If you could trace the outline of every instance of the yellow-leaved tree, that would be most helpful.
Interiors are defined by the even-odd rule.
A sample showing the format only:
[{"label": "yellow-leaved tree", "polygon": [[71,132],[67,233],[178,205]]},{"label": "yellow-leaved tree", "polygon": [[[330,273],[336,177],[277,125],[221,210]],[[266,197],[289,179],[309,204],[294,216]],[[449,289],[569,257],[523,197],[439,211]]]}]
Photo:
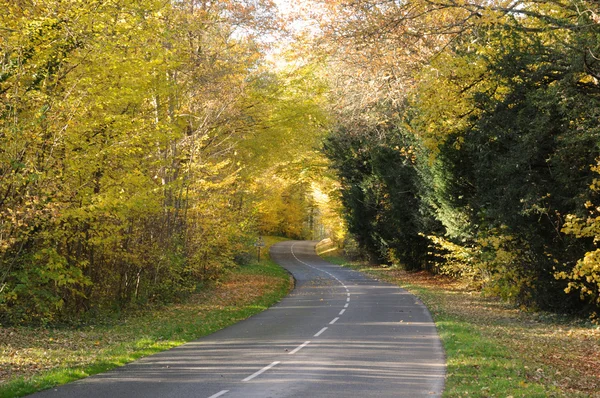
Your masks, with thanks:
[{"label": "yellow-leaved tree", "polygon": [[88,312],[152,300],[165,301],[192,290],[197,283],[230,263],[239,244],[249,233],[254,215],[251,203],[237,200],[248,184],[241,179],[236,149],[254,126],[247,108],[252,77],[263,54],[253,32],[270,30],[269,1],[240,2],[184,0],[179,2],[120,0],[19,2],[0,0],[0,255],[0,322],[50,322]]},{"label": "yellow-leaved tree", "polygon": [[[564,290],[568,293],[579,290],[580,298],[596,307],[600,307],[600,248],[588,252],[568,271],[560,271],[555,273],[555,278],[560,279],[568,280],[568,287]],[[596,247],[600,241],[600,206],[596,206],[589,201],[586,204],[589,214],[587,218],[580,217],[573,215],[567,215],[565,223],[562,229],[563,233],[581,238],[592,239]],[[600,179],[596,178],[590,186],[590,189],[594,192],[600,192]],[[600,173],[600,161],[596,166],[592,167],[593,172]],[[599,320],[597,312],[593,311],[591,316],[596,322]]]}]

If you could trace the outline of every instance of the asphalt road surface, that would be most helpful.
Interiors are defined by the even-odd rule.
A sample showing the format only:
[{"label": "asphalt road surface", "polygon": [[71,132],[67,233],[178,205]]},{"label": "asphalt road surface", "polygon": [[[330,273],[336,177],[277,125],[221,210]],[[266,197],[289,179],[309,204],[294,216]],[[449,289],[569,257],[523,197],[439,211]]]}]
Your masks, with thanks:
[{"label": "asphalt road surface", "polygon": [[416,297],[395,286],[373,280],[358,272],[333,265],[319,258],[314,251],[316,242],[290,241],[279,243],[271,248],[271,257],[291,272],[296,280],[296,286],[292,293],[272,308],[232,326],[188,344],[150,356],[114,370],[33,395],[37,397],[197,397],[201,398],[302,397],[312,398],[329,397],[439,397],[444,387],[445,360],[437,332],[427,309]]}]

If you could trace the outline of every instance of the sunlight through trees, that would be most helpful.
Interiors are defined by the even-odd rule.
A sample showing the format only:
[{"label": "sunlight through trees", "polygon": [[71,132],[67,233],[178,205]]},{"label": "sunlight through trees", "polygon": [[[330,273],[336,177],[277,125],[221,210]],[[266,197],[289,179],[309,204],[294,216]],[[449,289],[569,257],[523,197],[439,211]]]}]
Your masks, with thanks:
[{"label": "sunlight through trees", "polygon": [[591,314],[599,308],[597,228],[600,87],[600,7],[590,0],[540,1],[512,0],[477,1],[271,0],[218,1],[48,0],[43,2],[0,0],[0,322],[28,323],[67,321],[137,304],[177,300],[196,289],[200,282],[217,279],[229,268],[245,263],[258,235],[277,234],[296,239],[332,238],[341,246],[353,239],[371,259],[416,270],[425,269],[467,279],[487,292],[529,307]]}]

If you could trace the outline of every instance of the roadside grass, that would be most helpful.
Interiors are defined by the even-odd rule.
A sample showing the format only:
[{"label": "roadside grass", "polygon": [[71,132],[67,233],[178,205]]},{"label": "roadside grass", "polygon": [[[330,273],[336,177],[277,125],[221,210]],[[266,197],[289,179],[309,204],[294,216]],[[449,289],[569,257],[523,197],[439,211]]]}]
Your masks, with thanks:
[{"label": "roadside grass", "polygon": [[600,329],[588,322],[548,313],[524,312],[497,299],[483,296],[463,283],[451,279],[422,272],[412,273],[393,268],[385,268],[348,261],[335,252],[323,257],[333,263],[358,269],[382,280],[399,285],[416,295],[427,305],[436,323],[447,356],[447,376],[444,397],[600,397]]},{"label": "roadside grass", "polygon": [[291,290],[293,281],[287,272],[269,259],[268,250],[271,244],[285,239],[266,236],[266,246],[261,262],[237,268],[229,273],[219,282],[204,288],[183,303],[150,309],[140,314],[132,314],[114,322],[75,328],[36,328],[18,327],[0,328],[0,398],[18,397],[109,370],[148,355],[166,350],[214,332],[264,310],[277,302]]}]

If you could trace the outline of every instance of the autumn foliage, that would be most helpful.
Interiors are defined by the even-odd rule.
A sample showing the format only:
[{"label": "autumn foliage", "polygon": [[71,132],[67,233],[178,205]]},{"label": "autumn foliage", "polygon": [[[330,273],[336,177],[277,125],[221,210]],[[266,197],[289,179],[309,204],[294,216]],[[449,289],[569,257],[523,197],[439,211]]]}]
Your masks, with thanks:
[{"label": "autumn foliage", "polygon": [[597,203],[596,163],[600,155],[598,113],[600,106],[600,8],[592,1],[341,0],[290,2],[287,27],[270,0],[219,1],[51,0],[41,2],[0,0],[0,322],[55,322],[145,302],[177,300],[197,288],[199,282],[218,278],[223,270],[247,261],[258,234],[280,234],[299,239],[317,239],[328,235],[343,243],[346,227],[369,257],[413,269],[426,269],[468,279],[476,286],[524,306],[591,313],[598,308]]},{"label": "autumn foliage", "polygon": [[[287,86],[278,85],[278,71],[264,67],[265,43],[258,38],[279,28],[271,1],[148,1],[52,0],[41,2],[3,0],[0,7],[0,322],[47,322],[66,321],[133,304],[175,300],[194,290],[200,281],[217,278],[223,269],[244,262],[260,230],[256,209],[265,188],[253,182],[256,177],[275,167],[282,157],[267,155],[276,148],[294,148],[290,156],[312,147],[318,127],[304,129],[304,144],[288,142],[281,130],[294,123],[303,124],[309,109],[317,109],[318,95],[302,96],[303,113],[291,113],[290,105],[301,96],[293,90],[308,82],[302,75],[289,70],[283,77],[294,82]],[[311,120],[318,124],[319,112],[313,111]],[[299,215],[301,227],[306,217]]]},{"label": "autumn foliage", "polygon": [[340,98],[333,109],[338,120],[324,148],[342,182],[341,194],[350,231],[355,234],[360,245],[376,259],[411,269],[428,269],[468,279],[491,294],[496,294],[522,306],[589,313],[598,308],[598,253],[594,245],[598,237],[596,159],[600,156],[598,114],[600,103],[600,10],[596,1],[416,1],[386,2],[363,0],[359,1],[328,1],[321,11],[323,49],[328,53],[333,92]]}]

